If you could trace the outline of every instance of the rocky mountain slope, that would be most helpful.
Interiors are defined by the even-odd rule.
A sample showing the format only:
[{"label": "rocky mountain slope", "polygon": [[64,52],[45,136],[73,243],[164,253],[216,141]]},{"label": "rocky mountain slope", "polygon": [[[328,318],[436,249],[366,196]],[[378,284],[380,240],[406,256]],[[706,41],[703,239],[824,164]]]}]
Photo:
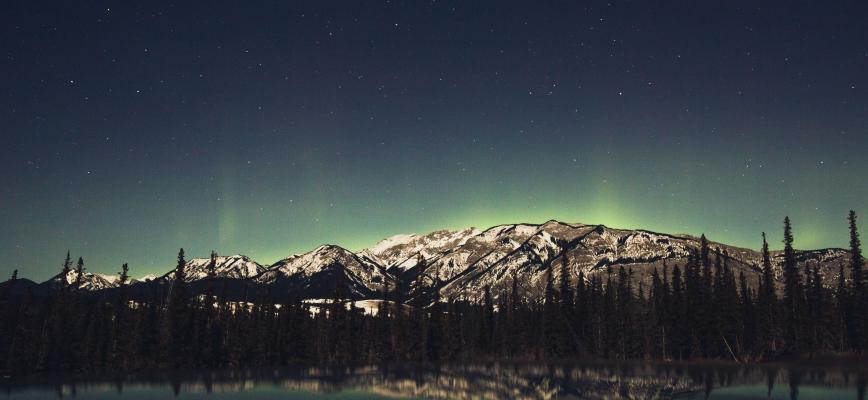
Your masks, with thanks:
[{"label": "rocky mountain slope", "polygon": [[[215,278],[246,279],[255,277],[266,271],[265,267],[246,256],[240,255],[233,255],[231,256],[218,256],[215,260],[215,267],[213,273]],[[210,263],[210,258],[193,258],[185,263],[185,281],[190,282],[197,281],[208,278],[209,274],[208,268]],[[174,271],[170,271],[158,279],[172,279],[174,276]]]},{"label": "rocky mountain slope", "polygon": [[291,292],[305,298],[320,298],[332,296],[337,285],[337,280],[341,280],[347,291],[346,295],[356,298],[374,297],[375,293],[383,291],[387,281],[394,288],[395,278],[380,265],[339,246],[323,245],[310,252],[289,257],[275,263],[266,271],[252,279],[254,283],[269,287],[273,292]]},{"label": "rocky mountain slope", "polygon": [[[416,282],[429,289],[436,287],[444,298],[457,297],[478,300],[487,287],[496,295],[510,288],[513,279],[517,279],[520,291],[529,298],[541,297],[547,271],[551,268],[554,279],[558,279],[564,261],[573,281],[581,270],[587,278],[617,270],[621,266],[632,272],[636,281],[648,283],[652,270],[684,265],[691,250],[699,247],[699,239],[693,236],[662,234],[643,230],[615,229],[600,225],[570,224],[556,221],[540,224],[517,224],[501,225],[482,230],[471,228],[456,231],[442,230],[423,235],[399,235],[390,237],[357,253],[334,245],[323,245],[309,252],[288,257],[266,267],[245,256],[218,256],[214,274],[215,278],[230,282],[235,291],[247,293],[260,288],[279,298],[291,295],[303,298],[323,298],[333,295],[339,279],[347,295],[356,299],[379,298],[386,286],[403,288],[405,298],[414,298]],[[848,253],[842,249],[822,249],[797,252],[800,266],[818,266],[830,285],[837,279],[839,265],[848,262]],[[711,249],[719,248],[736,274],[744,273],[753,284],[758,280],[761,254],[757,251],[711,242]],[[208,279],[209,258],[193,258],[186,264],[186,280],[195,284]],[[79,288],[85,290],[100,290],[118,286],[115,277],[86,273]],[[172,270],[158,278],[132,280],[130,285],[165,285],[173,275]],[[782,255],[774,251],[772,260],[779,277]],[[68,274],[65,281],[74,283],[75,277]],[[49,282],[58,282],[61,277],[54,277]]]}]

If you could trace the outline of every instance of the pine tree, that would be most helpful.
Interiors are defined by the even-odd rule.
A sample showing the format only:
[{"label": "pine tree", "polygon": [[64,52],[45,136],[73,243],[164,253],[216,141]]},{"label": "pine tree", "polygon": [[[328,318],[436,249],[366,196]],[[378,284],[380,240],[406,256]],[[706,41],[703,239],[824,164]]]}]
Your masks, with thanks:
[{"label": "pine tree", "polygon": [[543,305],[542,344],[542,349],[543,357],[555,357],[557,354],[557,329],[558,325],[557,320],[557,297],[555,292],[551,268],[550,266],[546,271],[545,276],[544,301]]},{"label": "pine tree", "polygon": [[[8,301],[12,294],[17,282],[18,276],[18,269],[14,269],[9,281],[7,281],[4,289],[2,293],[0,293],[0,301]],[[2,329],[0,329],[0,333],[2,333]]]},{"label": "pine tree", "polygon": [[507,344],[507,356],[516,356],[522,352],[522,345],[523,339],[522,335],[523,331],[519,321],[520,317],[520,312],[523,306],[523,303],[519,293],[519,289],[517,273],[512,274],[511,288],[509,296],[509,304],[506,327],[504,328],[508,331]]},{"label": "pine tree", "polygon": [[653,335],[657,339],[654,343],[655,347],[659,347],[659,351],[654,351],[654,355],[659,358],[666,359],[666,332],[667,308],[666,299],[668,294],[664,294],[664,284],[656,267],[651,274],[652,280],[650,298],[653,314],[653,325],[657,328]]},{"label": "pine tree", "polygon": [[443,332],[440,291],[438,287],[433,289],[434,296],[432,304],[428,312],[427,330],[426,341],[427,346],[426,351],[427,352],[426,359],[435,363],[441,359],[441,352]]},{"label": "pine tree", "polygon": [[864,281],[862,270],[864,263],[861,252],[861,243],[857,228],[856,219],[857,217],[855,212],[851,210],[848,216],[850,236],[850,275],[851,285],[854,293],[862,293],[863,289]]},{"label": "pine tree", "polygon": [[64,286],[67,282],[67,276],[70,271],[71,271],[71,265],[72,265],[70,253],[68,250],[64,261],[62,265],[62,269],[60,275],[63,278]]},{"label": "pine tree", "polygon": [[699,255],[702,274],[702,283],[707,294],[710,294],[713,283],[710,256],[710,248],[709,243],[705,235],[703,233],[700,238],[700,251]]},{"label": "pine tree", "polygon": [[704,234],[700,237],[699,261],[701,272],[699,276],[699,283],[694,301],[696,301],[696,307],[699,311],[697,318],[697,329],[699,344],[699,349],[706,358],[716,352],[715,344],[719,342],[717,331],[717,313],[714,312],[714,300],[713,296],[714,276],[710,256],[711,251],[709,245],[709,243]]},{"label": "pine tree", "polygon": [[115,367],[123,367],[126,362],[124,353],[133,345],[124,343],[122,336],[124,332],[128,332],[127,326],[128,322],[127,302],[128,292],[129,266],[124,262],[118,275],[118,296],[114,308],[115,316],[112,321],[108,352],[111,364]]},{"label": "pine tree", "polygon": [[185,344],[186,326],[188,314],[188,304],[185,269],[186,263],[184,250],[182,247],[178,253],[176,266],[170,289],[169,297],[164,315],[162,340],[163,348],[163,360],[173,366],[179,366],[187,360]]},{"label": "pine tree", "polygon": [[669,272],[669,267],[665,259],[663,262],[663,272],[661,286],[662,295],[663,297],[661,301],[662,314],[660,322],[663,327],[662,331],[661,346],[662,357],[667,360],[671,358],[673,341],[672,337],[675,332],[673,328],[673,315],[675,312],[673,309],[673,303],[670,277]]},{"label": "pine tree", "polygon": [[569,262],[566,254],[564,254],[562,258],[560,277],[559,299],[563,316],[568,319],[572,317],[574,301],[574,298],[570,276],[569,266]]},{"label": "pine tree", "polygon": [[705,328],[705,323],[709,319],[704,302],[703,286],[700,269],[701,260],[699,256],[695,250],[691,250],[685,267],[684,276],[685,274],[684,283],[685,324],[687,328],[684,337],[685,341],[684,358],[691,358],[699,357],[703,355],[703,348],[700,342],[702,339]]},{"label": "pine tree", "polygon": [[480,314],[481,319],[478,325],[477,347],[483,354],[490,355],[492,352],[493,337],[494,329],[494,305],[490,287],[488,285],[484,288]]},{"label": "pine tree", "polygon": [[722,253],[716,249],[720,273],[715,290],[716,301],[718,314],[718,331],[722,342],[719,356],[728,357],[742,352],[739,339],[744,321],[743,317],[741,299],[738,292],[735,276],[729,265],[729,254],[725,249]]},{"label": "pine tree", "polygon": [[212,250],[210,256],[209,262],[206,269],[207,273],[207,279],[214,279],[216,276],[216,268],[218,255],[216,251]]},{"label": "pine tree", "polygon": [[849,330],[850,326],[848,325],[849,303],[849,296],[845,273],[845,269],[843,264],[839,264],[838,281],[835,293],[836,301],[836,307],[839,330],[839,333],[836,347],[838,351],[842,352],[849,347]]},{"label": "pine tree", "polygon": [[760,352],[769,351],[774,353],[777,349],[776,343],[777,331],[776,309],[778,305],[777,294],[776,296],[774,273],[772,269],[768,244],[766,240],[766,235],[763,231],[762,236],[763,243],[762,246],[762,267],[757,300],[758,330],[758,336],[757,340]]},{"label": "pine tree", "polygon": [[741,298],[741,304],[742,310],[741,314],[742,324],[741,340],[743,352],[749,354],[753,351],[756,346],[757,334],[757,322],[756,307],[744,272],[739,272],[739,290]]},{"label": "pine tree", "polygon": [[83,282],[85,269],[84,265],[84,261],[82,257],[79,257],[76,265],[75,272],[76,277],[74,282],[72,286],[74,289],[80,289]]},{"label": "pine tree", "polygon": [[72,300],[69,296],[70,284],[68,280],[68,275],[71,271],[71,257],[68,250],[59,276],[60,280],[58,290],[52,293],[48,301],[48,310],[38,329],[39,333],[38,347],[34,368],[38,370],[55,369],[60,368],[69,357],[70,347],[62,345],[63,336],[69,329],[67,321],[70,317],[70,311],[72,307]]},{"label": "pine tree", "polygon": [[589,338],[587,342],[592,353],[601,356],[605,354],[606,349],[604,337],[607,327],[604,322],[612,319],[604,317],[604,310],[608,302],[605,296],[605,292],[601,278],[597,275],[593,275],[589,283],[588,298],[588,310],[589,322],[588,336]]},{"label": "pine tree", "polygon": [[588,327],[590,319],[589,312],[589,290],[586,284],[584,272],[580,269],[578,275],[575,290],[574,318],[573,318],[576,334],[579,340],[580,351],[586,351],[589,343]]},{"label": "pine tree", "polygon": [[865,333],[868,328],[868,296],[865,289],[865,279],[862,271],[864,263],[861,250],[861,243],[857,229],[856,220],[856,213],[851,210],[848,215],[850,239],[850,286],[846,322],[848,328],[850,345],[853,351],[862,352],[868,345],[868,341],[865,337]]},{"label": "pine tree", "polygon": [[785,340],[788,348],[793,351],[798,351],[800,343],[799,333],[801,329],[800,322],[800,297],[802,296],[801,281],[796,262],[791,225],[789,217],[785,217],[784,222],[784,251],[783,274],[784,288],[783,297],[785,330]]},{"label": "pine tree", "polygon": [[566,253],[562,258],[558,295],[558,299],[560,306],[560,316],[558,326],[559,328],[557,334],[560,338],[559,343],[559,354],[563,356],[568,354],[572,354],[575,350],[572,330],[572,324],[574,316],[574,297],[569,268],[569,263]]},{"label": "pine tree", "polygon": [[807,327],[806,332],[808,336],[807,344],[809,349],[813,351],[819,351],[832,350],[835,348],[834,341],[837,336],[834,332],[834,316],[832,311],[834,306],[823,282],[823,278],[819,270],[819,266],[815,265],[813,269],[808,268],[806,275],[808,275],[806,289]]},{"label": "pine tree", "polygon": [[618,355],[617,358],[623,360],[627,359],[630,355],[630,350],[632,337],[633,309],[633,304],[630,277],[624,267],[620,266],[618,270],[618,284],[616,294],[617,298],[616,302],[617,338],[616,350]]}]

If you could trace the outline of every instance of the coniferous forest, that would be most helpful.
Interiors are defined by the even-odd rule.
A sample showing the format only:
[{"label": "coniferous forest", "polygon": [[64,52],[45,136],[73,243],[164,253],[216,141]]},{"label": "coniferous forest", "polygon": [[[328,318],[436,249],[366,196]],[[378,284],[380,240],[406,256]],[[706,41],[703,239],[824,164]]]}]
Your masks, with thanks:
[{"label": "coniferous forest", "polygon": [[[84,296],[75,283],[62,285],[49,296],[11,295],[18,272],[0,294],[0,368],[10,374],[44,371],[86,371],[185,368],[228,368],[315,364],[428,363],[492,360],[544,360],[604,359],[686,360],[707,359],[753,362],[827,354],[862,355],[868,345],[865,333],[868,322],[868,300],[855,213],[850,212],[850,265],[841,265],[836,281],[824,280],[818,269],[797,264],[789,218],[784,219],[784,261],[779,275],[772,267],[768,244],[763,234],[761,276],[758,285],[751,285],[743,274],[736,275],[727,263],[727,257],[703,238],[686,263],[667,265],[652,272],[651,285],[644,285],[629,268],[610,268],[603,274],[571,276],[564,271],[553,275],[554,265],[547,271],[544,295],[537,299],[519,296],[518,277],[513,277],[511,289],[496,293],[486,289],[480,301],[441,297],[436,289],[413,288],[431,295],[404,300],[398,287],[382,292],[377,312],[369,313],[351,306],[344,283],[338,278],[331,301],[314,311],[291,293],[251,292],[246,303],[227,299],[225,284],[211,283],[202,295],[192,296],[184,280],[186,259],[183,249],[179,252],[170,292],[133,299],[123,283],[116,291]],[[62,273],[85,268],[82,258],[74,262],[67,254]],[[119,273],[121,284],[130,278],[126,263]]]}]

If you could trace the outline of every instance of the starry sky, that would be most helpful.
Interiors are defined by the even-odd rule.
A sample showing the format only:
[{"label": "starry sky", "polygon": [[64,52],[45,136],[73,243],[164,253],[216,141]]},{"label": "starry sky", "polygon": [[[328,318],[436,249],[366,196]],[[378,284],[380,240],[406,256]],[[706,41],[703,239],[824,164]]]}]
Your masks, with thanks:
[{"label": "starry sky", "polygon": [[464,1],[325,1],[177,2],[52,2],[12,0],[0,17],[0,133],[0,273],[4,278],[16,267],[24,277],[42,281],[57,272],[67,249],[85,258],[88,270],[110,274],[129,261],[133,276],[167,271],[182,245],[190,256],[244,253],[265,264],[327,242],[358,250],[392,234],[554,219],[675,233],[706,234],[713,240],[758,249],[761,231],[768,231],[773,247],[780,247],[782,217],[791,216],[798,248],[847,246],[846,210],[868,214],[868,7],[864,1]]}]

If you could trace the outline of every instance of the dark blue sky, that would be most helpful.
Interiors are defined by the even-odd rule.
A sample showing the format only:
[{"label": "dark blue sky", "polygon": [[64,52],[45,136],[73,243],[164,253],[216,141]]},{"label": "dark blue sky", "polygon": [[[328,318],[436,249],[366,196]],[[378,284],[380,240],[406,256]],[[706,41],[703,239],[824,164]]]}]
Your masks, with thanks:
[{"label": "dark blue sky", "polygon": [[459,2],[211,2],[169,3],[12,1],[0,16],[2,146],[0,150],[0,254],[2,275],[18,267],[22,275],[42,281],[57,270],[67,249],[84,257],[90,270],[109,273],[128,261],[135,275],[166,271],[181,245],[192,255],[244,253],[265,263],[328,242],[359,250],[391,234],[551,219],[707,235],[713,239],[756,248],[762,230],[778,243],[783,215],[793,218],[798,247],[846,246],[846,210],[868,211],[868,26],[868,7],[861,1]]}]

